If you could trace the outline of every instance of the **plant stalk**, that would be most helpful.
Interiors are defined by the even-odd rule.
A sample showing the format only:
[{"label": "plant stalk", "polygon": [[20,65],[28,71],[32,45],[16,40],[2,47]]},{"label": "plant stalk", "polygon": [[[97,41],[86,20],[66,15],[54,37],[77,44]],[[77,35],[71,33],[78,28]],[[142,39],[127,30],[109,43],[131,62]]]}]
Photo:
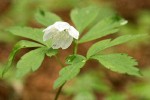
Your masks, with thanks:
[{"label": "plant stalk", "polygon": [[78,45],[78,41],[76,39],[74,42],[74,48],[73,53],[74,55],[77,54]]},{"label": "plant stalk", "polygon": [[[58,100],[58,98],[62,90],[62,89],[66,82],[60,86],[57,93],[56,92],[55,99],[53,100]],[[78,44],[77,40],[74,41],[74,45],[73,54],[76,55],[77,54]],[[61,66],[63,69],[64,65],[63,64],[57,56],[55,56],[57,61]]]},{"label": "plant stalk", "polygon": [[61,61],[56,55],[55,57],[57,61],[63,69],[64,65]]},{"label": "plant stalk", "polygon": [[54,100],[58,100],[58,98],[64,85],[66,84],[64,82],[64,84],[59,87],[61,88],[59,88]]}]

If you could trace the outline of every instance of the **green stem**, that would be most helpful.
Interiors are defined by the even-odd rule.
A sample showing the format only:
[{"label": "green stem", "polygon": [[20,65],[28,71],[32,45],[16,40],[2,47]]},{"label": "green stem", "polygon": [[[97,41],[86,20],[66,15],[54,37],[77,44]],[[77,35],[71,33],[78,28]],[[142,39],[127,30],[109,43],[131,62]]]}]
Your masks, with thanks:
[{"label": "green stem", "polygon": [[[62,89],[66,82],[60,86],[57,93],[56,94],[55,99],[53,100],[58,100],[58,98],[62,90]],[[77,54],[78,44],[78,43],[76,39],[74,42],[75,46],[74,44],[73,54],[76,55]],[[61,67],[65,67],[64,66],[63,64],[57,56],[55,56],[55,57],[57,61],[61,66]]]},{"label": "green stem", "polygon": [[76,39],[74,42],[74,48],[73,53],[74,55],[77,54],[78,45],[78,41]]},{"label": "green stem", "polygon": [[64,85],[66,84],[64,82],[63,86],[62,84],[60,88],[59,88],[54,100],[58,100],[58,98]]},{"label": "green stem", "polygon": [[63,69],[64,65],[61,61],[56,55],[55,57],[57,61]]},{"label": "green stem", "polygon": [[[58,91],[55,96],[54,100],[58,100],[58,98],[65,83],[61,86],[60,87],[58,90]],[[63,69],[64,65],[61,61],[56,55],[55,57],[57,61]]]}]

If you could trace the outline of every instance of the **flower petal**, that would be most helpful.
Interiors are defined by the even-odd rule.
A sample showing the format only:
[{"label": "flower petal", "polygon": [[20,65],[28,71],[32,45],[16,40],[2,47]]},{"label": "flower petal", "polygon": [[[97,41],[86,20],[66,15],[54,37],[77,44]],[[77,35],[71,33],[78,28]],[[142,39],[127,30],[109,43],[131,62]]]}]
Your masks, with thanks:
[{"label": "flower petal", "polygon": [[66,22],[59,22],[61,21],[54,23],[54,27],[60,31],[64,31],[65,29],[69,29],[70,27],[70,25]]},{"label": "flower petal", "polygon": [[49,26],[45,29],[42,31],[45,32],[51,30],[51,28],[54,26],[52,25]]},{"label": "flower petal", "polygon": [[71,26],[66,22],[56,22],[52,25],[51,25],[42,31],[44,32],[43,39],[45,41],[49,39],[51,39],[52,43],[52,48],[55,49],[61,48],[63,49],[67,49],[71,44],[73,40],[73,38],[78,39],[79,37],[79,32],[72,26]]},{"label": "flower petal", "polygon": [[56,33],[58,33],[58,30],[57,30],[53,27],[50,26],[44,30],[42,31],[44,31],[43,40],[43,41],[47,41],[48,39],[53,38]]},{"label": "flower petal", "polygon": [[68,29],[69,35],[70,35],[76,39],[80,38],[79,37],[79,32],[72,26],[71,25],[69,31]]},{"label": "flower petal", "polygon": [[61,40],[62,42],[61,37],[59,32],[57,32],[52,39],[52,47],[53,49],[57,49],[61,47]]},{"label": "flower petal", "polygon": [[70,37],[63,41],[62,40],[61,48],[63,49],[67,49],[71,44],[73,40],[73,37],[70,36]]},{"label": "flower petal", "polygon": [[55,49],[62,48],[63,49],[67,49],[71,44],[73,40],[73,37],[68,34],[68,32],[63,31],[61,32],[60,32],[57,34],[55,36],[52,40],[52,48]]}]

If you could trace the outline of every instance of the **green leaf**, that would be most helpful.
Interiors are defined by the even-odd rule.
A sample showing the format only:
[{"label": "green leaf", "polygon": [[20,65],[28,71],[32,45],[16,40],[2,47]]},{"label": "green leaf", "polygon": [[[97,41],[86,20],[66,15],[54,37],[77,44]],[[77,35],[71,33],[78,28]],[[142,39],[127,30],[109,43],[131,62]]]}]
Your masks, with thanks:
[{"label": "green leaf", "polygon": [[126,20],[119,18],[121,17],[116,16],[114,17],[110,17],[106,18],[103,20],[102,20],[95,25],[91,30],[88,30],[90,31],[86,33],[79,41],[79,43],[82,43],[87,42],[92,40],[97,39],[110,34],[117,32],[120,26],[124,25],[128,22]]},{"label": "green leaf", "polygon": [[109,54],[107,55],[96,55],[91,58],[98,60],[104,67],[105,67],[115,72],[122,73],[126,73],[130,75],[141,76],[139,69],[134,66],[137,66],[137,62],[131,57],[126,54]]},{"label": "green leaf", "polygon": [[93,56],[94,55],[95,55],[101,51],[109,47],[109,46],[111,39],[105,39],[107,40],[103,40],[92,45],[89,49],[87,53],[87,58],[89,58]]},{"label": "green leaf", "polygon": [[66,64],[75,64],[81,61],[84,62],[85,61],[86,63],[86,60],[82,60],[86,58],[85,57],[81,55],[69,55],[66,59]]},{"label": "green leaf", "polygon": [[71,14],[71,18],[73,22],[77,28],[77,29],[81,34],[85,28],[94,21],[97,16],[99,12],[98,13],[98,8],[93,6],[91,6],[84,8],[80,9],[80,8],[72,10]]},{"label": "green leaf", "polygon": [[[95,90],[95,92],[98,91],[96,92],[106,93],[111,90],[108,88],[111,88],[107,86],[109,85],[103,81],[103,75],[100,75],[98,70],[97,72],[95,71],[91,72],[85,72],[87,73],[81,76],[79,76],[79,80],[78,81],[80,82],[80,86],[83,86],[79,88],[85,88],[83,89],[87,91],[89,88],[89,90],[94,92]],[[101,72],[100,72],[101,74],[103,73]]]},{"label": "green leaf", "polygon": [[110,45],[113,46],[127,42],[134,39],[141,38],[149,35],[145,34],[139,34],[137,35],[124,35],[117,38],[112,41],[111,41]]},{"label": "green leaf", "polygon": [[127,95],[123,93],[118,93],[113,91],[113,92],[107,95],[104,99],[105,100],[127,100]]},{"label": "green leaf", "polygon": [[95,98],[94,93],[85,91],[83,92],[81,92],[76,95],[75,96],[73,99],[74,100],[96,100],[96,96]]},{"label": "green leaf", "polygon": [[[9,34],[2,30],[2,27],[0,32],[0,41],[5,43],[15,43],[17,41],[17,37],[11,34],[8,35]],[[2,24],[1,24],[2,25]],[[0,27],[1,27],[1,26]]]},{"label": "green leaf", "polygon": [[113,46],[121,44],[129,41],[135,39],[140,38],[147,35],[144,34],[142,35],[124,35],[117,38],[111,41],[111,39],[102,40],[102,41],[96,43],[91,46],[87,53],[87,58],[91,58],[90,57],[97,54],[103,50]]},{"label": "green leaf", "polygon": [[39,48],[31,51],[22,56],[20,60],[18,61],[17,66],[17,75],[15,76],[19,77],[23,77],[24,76],[31,71],[35,71],[39,68],[43,61],[45,56],[45,52],[47,52],[47,48],[43,47],[45,48]]},{"label": "green leaf", "polygon": [[100,75],[99,72],[93,71],[87,72],[87,71],[83,74],[78,76],[71,82],[69,83],[72,83],[67,86],[65,86],[64,91],[66,94],[74,95],[78,94],[82,92],[93,92],[91,93],[97,92],[106,93],[111,90],[109,89],[108,85],[104,82],[102,81],[103,79],[102,80],[103,75]]},{"label": "green leaf", "polygon": [[[65,82],[70,80],[76,76],[77,76],[77,75],[80,71],[80,69],[84,66],[86,59],[85,61],[85,57],[80,58],[81,56],[79,55],[77,55],[75,59],[75,60],[79,59],[82,59],[77,61],[79,62],[73,63],[72,64],[65,67],[61,69],[61,71],[59,73],[59,78],[55,81],[54,86],[54,88],[57,88],[64,84]],[[73,60],[72,62],[74,62]]]},{"label": "green leaf", "polygon": [[10,83],[10,81],[15,79],[16,80],[15,74],[15,70],[13,65],[10,66],[12,66],[5,75],[6,76],[2,76],[2,74],[6,65],[5,64],[1,64],[0,62],[0,77],[1,79],[5,79],[5,81],[9,81]]},{"label": "green leaf", "polygon": [[39,29],[27,27],[23,27],[15,26],[16,27],[12,27],[6,30],[13,34],[19,36],[34,40],[40,43],[45,44],[45,42],[43,42],[43,36],[44,32],[43,34],[42,29]]},{"label": "green leaf", "polygon": [[46,53],[47,56],[51,57],[57,54],[58,52],[58,50],[57,49],[53,49],[52,48],[48,49],[48,51]]},{"label": "green leaf", "polygon": [[39,10],[35,15],[36,20],[41,24],[45,26],[48,26],[56,22],[57,21],[61,21],[61,18],[55,14],[47,11]]},{"label": "green leaf", "polygon": [[14,47],[9,56],[9,58],[6,66],[3,71],[3,75],[2,73],[3,76],[8,70],[11,66],[14,58],[15,58],[16,53],[21,49],[24,48],[37,47],[43,47],[43,45],[33,42],[25,40],[22,40],[18,42]]},{"label": "green leaf", "polygon": [[131,85],[130,83],[130,85],[127,89],[129,94],[130,93],[132,95],[136,96],[138,98],[144,98],[139,100],[149,100],[150,98],[150,94],[149,96],[150,90],[150,83],[146,81],[145,83],[141,83],[133,84]]}]

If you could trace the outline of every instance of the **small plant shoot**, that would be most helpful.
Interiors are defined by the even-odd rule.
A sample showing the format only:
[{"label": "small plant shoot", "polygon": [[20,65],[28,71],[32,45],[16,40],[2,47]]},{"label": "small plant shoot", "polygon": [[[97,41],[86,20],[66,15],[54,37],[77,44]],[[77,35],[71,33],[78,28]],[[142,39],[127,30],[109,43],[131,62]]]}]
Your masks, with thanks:
[{"label": "small plant shoot", "polygon": [[[99,18],[100,14],[99,8],[94,6],[89,6],[84,8],[76,8],[71,11],[70,15],[71,23],[63,21],[60,17],[55,14],[51,12],[42,10],[38,10],[35,15],[35,20],[44,27],[40,29],[38,28],[25,27],[17,26],[11,27],[6,30],[14,35],[26,38],[26,40],[22,40],[17,43],[12,50],[9,56],[7,65],[4,69],[2,75],[4,76],[10,68],[16,55],[21,49],[26,48],[33,48],[29,50],[31,50],[22,56],[16,65],[16,77],[21,78],[25,76],[29,73],[37,71],[40,67],[45,57],[47,56],[51,59],[52,55],[56,57],[58,62],[62,68],[59,72],[59,77],[55,81],[53,85],[53,89],[59,89],[55,96],[53,100],[58,100],[62,88],[66,83],[74,78],[79,74],[81,69],[83,68],[87,61],[92,59],[98,61],[102,66],[99,67],[104,67],[109,70],[117,73],[137,76],[141,76],[140,70],[137,68],[138,64],[136,60],[132,57],[127,54],[123,53],[104,53],[105,50],[114,46],[129,42],[134,39],[140,38],[146,35],[125,35],[119,36],[113,39],[109,37],[104,39],[100,39],[111,34],[116,34],[122,26],[127,25],[127,20],[126,20],[115,14],[113,14],[110,16],[106,16]],[[66,61],[62,62],[58,56],[59,50],[64,51],[69,48],[72,44],[74,47],[71,54],[67,56]],[[86,52],[86,56],[78,54],[79,44],[83,44],[92,41],[93,43]],[[98,40],[96,43],[92,40]],[[108,88],[105,86],[104,84],[105,88]]]}]

